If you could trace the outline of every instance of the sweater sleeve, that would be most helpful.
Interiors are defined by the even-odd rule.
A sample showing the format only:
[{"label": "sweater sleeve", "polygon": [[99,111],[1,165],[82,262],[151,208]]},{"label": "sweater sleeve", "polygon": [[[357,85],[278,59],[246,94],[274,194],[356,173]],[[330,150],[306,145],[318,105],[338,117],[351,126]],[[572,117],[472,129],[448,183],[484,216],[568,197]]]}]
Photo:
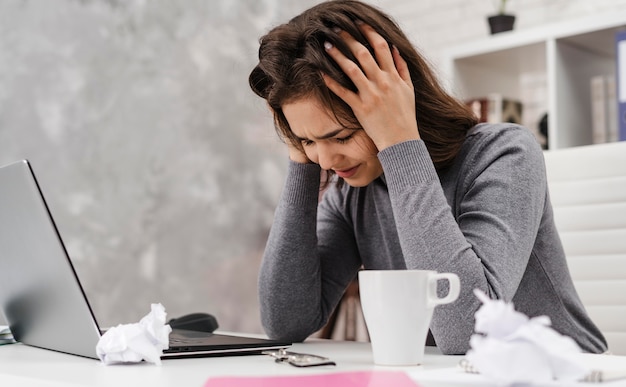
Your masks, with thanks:
[{"label": "sweater sleeve", "polygon": [[[471,149],[465,157],[457,186],[455,213],[451,210],[425,145],[421,140],[405,142],[385,149],[379,155],[387,179],[394,216],[404,258],[408,269],[421,269],[455,273],[460,277],[461,291],[458,301],[435,308],[431,328],[437,344],[445,354],[461,354],[467,351],[474,324],[474,314],[481,304],[471,292],[477,287],[494,298],[510,301],[523,277],[540,223],[545,200],[546,180],[542,153],[531,133],[521,128],[480,134],[468,139]],[[444,285],[440,291],[447,289]]]},{"label": "sweater sleeve", "polygon": [[318,212],[320,169],[318,165],[290,162],[285,185],[278,204],[259,273],[259,293],[262,325],[270,338],[296,342],[304,340],[311,334],[323,327],[332,311],[338,303],[346,287],[358,269],[359,261],[353,234],[351,234],[342,217],[332,213],[327,206]]}]

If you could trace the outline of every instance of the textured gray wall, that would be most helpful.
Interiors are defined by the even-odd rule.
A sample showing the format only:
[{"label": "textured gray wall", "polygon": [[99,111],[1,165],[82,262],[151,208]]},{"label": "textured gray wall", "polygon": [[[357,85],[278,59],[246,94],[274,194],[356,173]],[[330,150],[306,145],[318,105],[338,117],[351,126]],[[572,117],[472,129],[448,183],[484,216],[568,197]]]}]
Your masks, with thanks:
[{"label": "textured gray wall", "polygon": [[95,313],[103,326],[134,322],[147,313],[151,302],[162,302],[170,317],[196,311],[213,312],[225,330],[260,332],[256,287],[258,266],[284,176],[287,154],[274,134],[271,119],[263,103],[249,89],[246,77],[255,63],[259,37],[272,26],[296,14],[316,1],[244,0],[164,0],[104,1],[52,0],[48,1],[4,0],[0,3],[0,165],[25,157],[31,161]]}]

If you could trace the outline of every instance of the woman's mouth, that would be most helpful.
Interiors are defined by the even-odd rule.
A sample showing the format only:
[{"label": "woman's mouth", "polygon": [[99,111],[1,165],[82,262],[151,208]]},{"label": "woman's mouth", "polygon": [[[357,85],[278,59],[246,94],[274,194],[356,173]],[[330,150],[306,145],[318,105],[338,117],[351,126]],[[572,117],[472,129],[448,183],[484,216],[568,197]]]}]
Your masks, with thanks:
[{"label": "woman's mouth", "polygon": [[341,170],[335,170],[335,173],[340,177],[345,179],[348,178],[352,177],[357,171],[359,167],[358,165],[349,169]]}]

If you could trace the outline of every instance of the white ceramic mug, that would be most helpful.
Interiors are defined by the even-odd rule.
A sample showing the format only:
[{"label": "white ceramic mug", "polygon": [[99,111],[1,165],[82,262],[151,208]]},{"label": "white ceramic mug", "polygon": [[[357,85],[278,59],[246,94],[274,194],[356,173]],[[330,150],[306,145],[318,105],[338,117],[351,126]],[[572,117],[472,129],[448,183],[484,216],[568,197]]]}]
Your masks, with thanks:
[{"label": "white ceramic mug", "polygon": [[[380,365],[417,365],[423,362],[425,343],[433,312],[435,306],[450,303],[457,299],[460,291],[460,282],[458,276],[452,273],[441,273],[425,270],[361,270],[359,274],[360,299],[373,350],[374,363]],[[448,280],[450,289],[445,297],[439,298],[437,294],[437,284],[438,280]]]}]

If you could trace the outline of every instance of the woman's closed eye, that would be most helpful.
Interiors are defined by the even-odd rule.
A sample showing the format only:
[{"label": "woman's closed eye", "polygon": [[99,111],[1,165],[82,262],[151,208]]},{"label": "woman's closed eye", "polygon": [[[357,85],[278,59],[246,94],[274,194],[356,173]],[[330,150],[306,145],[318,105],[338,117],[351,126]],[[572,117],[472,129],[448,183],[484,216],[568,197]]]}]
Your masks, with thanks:
[{"label": "woman's closed eye", "polygon": [[348,141],[353,137],[356,132],[355,130],[348,135],[343,137],[336,137],[335,140],[337,143],[342,144],[346,143]]}]

